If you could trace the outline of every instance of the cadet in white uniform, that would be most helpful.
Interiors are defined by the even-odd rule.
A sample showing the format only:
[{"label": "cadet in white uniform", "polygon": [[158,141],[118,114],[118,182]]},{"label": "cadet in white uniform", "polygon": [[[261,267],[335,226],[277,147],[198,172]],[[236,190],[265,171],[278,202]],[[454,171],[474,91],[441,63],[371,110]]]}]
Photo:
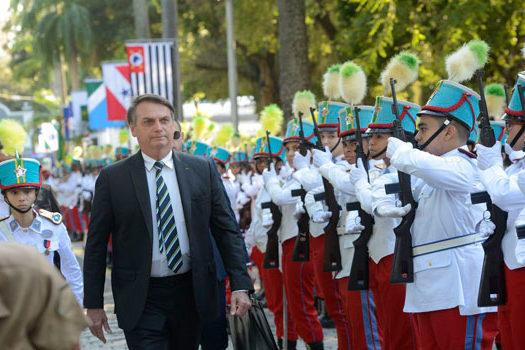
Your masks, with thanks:
[{"label": "cadet in white uniform", "polygon": [[71,243],[65,227],[62,223],[62,218],[60,214],[46,211],[41,209],[37,212],[33,207],[42,181],[39,162],[33,159],[17,157],[0,163],[0,185],[5,201],[10,206],[10,215],[0,219],[0,240],[7,241],[15,241],[35,248],[46,257],[49,262],[53,264],[55,253],[60,256],[60,270],[70,285],[79,303],[82,301],[83,287],[82,273],[71,247]]}]

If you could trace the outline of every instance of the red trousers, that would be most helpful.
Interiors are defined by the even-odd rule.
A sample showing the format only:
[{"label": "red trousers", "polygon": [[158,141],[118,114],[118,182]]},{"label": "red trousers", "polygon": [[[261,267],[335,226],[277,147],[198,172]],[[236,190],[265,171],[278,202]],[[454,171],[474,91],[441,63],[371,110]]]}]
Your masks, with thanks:
[{"label": "red trousers", "polygon": [[315,276],[316,285],[320,290],[320,291],[325,301],[328,316],[335,322],[338,340],[338,349],[343,350],[350,349],[351,341],[349,325],[343,309],[343,305],[337,282],[333,277],[332,272],[323,272],[323,262],[325,235],[322,235],[318,237],[310,237],[310,245],[312,248],[311,259]]},{"label": "red trousers", "polygon": [[505,280],[507,300],[505,305],[498,307],[498,324],[501,336],[501,344],[503,349],[523,349],[525,346],[525,268],[521,268],[513,270],[508,269],[505,265]]},{"label": "red trousers", "polygon": [[[459,349],[478,350],[491,350],[497,333],[497,313],[492,313],[480,314],[469,316],[461,316],[457,307],[456,308],[413,314],[414,326],[416,337],[417,350],[455,350]],[[518,349],[521,347],[510,347],[506,349]]]},{"label": "red trousers", "polygon": [[[285,289],[288,302],[288,306],[291,316],[294,321],[298,335],[307,343],[319,342],[323,340],[323,332],[314,303],[314,274],[312,261],[306,262],[292,262],[292,254],[296,239],[295,237],[282,243],[282,266]],[[312,256],[312,250],[310,247],[310,256]]]},{"label": "red trousers", "polygon": [[383,339],[382,348],[387,350],[408,349],[414,349],[414,339],[412,327],[409,314],[403,312],[405,297],[405,285],[401,284],[390,284],[390,278],[392,266],[393,256],[392,254],[381,259],[377,265],[371,258],[369,264],[370,287],[373,293],[380,331]]},{"label": "red trousers", "polygon": [[[261,275],[264,285],[266,299],[269,310],[274,314],[274,318],[276,329],[276,334],[277,338],[283,338],[284,331],[283,327],[284,319],[283,287],[284,287],[282,275],[279,269],[275,268],[271,269],[261,269]],[[291,316],[290,308],[288,305],[287,339],[293,341],[297,341],[298,337],[293,319]]]},{"label": "red trousers", "polygon": [[337,280],[343,303],[344,311],[349,323],[349,329],[351,333],[351,350],[378,350],[382,349],[381,344],[383,343],[381,333],[377,323],[376,312],[372,290],[354,291],[348,291],[348,276]]},{"label": "red trousers", "polygon": [[250,256],[250,260],[257,266],[259,273],[261,272],[263,268],[264,254],[259,250],[257,246],[254,246],[252,249],[251,255]]}]

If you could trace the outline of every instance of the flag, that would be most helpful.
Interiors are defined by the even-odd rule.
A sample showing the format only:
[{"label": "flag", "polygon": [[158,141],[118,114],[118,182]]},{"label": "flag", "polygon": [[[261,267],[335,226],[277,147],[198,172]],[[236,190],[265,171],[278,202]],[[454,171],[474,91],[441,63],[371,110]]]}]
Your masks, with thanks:
[{"label": "flag", "polygon": [[157,42],[130,42],[126,43],[128,58],[132,95],[135,97],[145,93],[151,93],[160,95],[166,98],[173,104],[173,64],[172,60],[173,54],[173,41],[159,41]]},{"label": "flag", "polygon": [[70,131],[71,129],[70,124],[70,120],[72,116],[71,109],[71,105],[69,106],[64,106],[63,109],[64,130],[65,132],[65,141],[69,141],[70,139]]},{"label": "flag", "polygon": [[52,123],[46,122],[41,124],[38,128],[38,141],[35,148],[36,153],[45,153],[58,151],[59,147],[59,138],[57,130]]},{"label": "flag", "polygon": [[131,93],[129,75],[129,66],[127,62],[109,62],[102,64],[103,79],[106,90],[107,116],[108,120],[126,120],[126,113],[131,103]]},{"label": "flag", "polygon": [[109,121],[107,117],[106,90],[102,80],[92,79],[86,79],[85,81],[88,98],[87,109],[88,107],[89,128],[92,130],[98,130],[110,127],[121,127],[125,125],[124,121]]},{"label": "flag", "polygon": [[81,109],[83,105],[87,105],[87,93],[84,89],[84,91],[71,91],[71,107],[72,117],[70,121],[70,126],[73,136],[78,136],[83,134],[87,132],[86,126],[83,122],[87,122],[87,119],[85,120],[82,119],[82,111]]}]

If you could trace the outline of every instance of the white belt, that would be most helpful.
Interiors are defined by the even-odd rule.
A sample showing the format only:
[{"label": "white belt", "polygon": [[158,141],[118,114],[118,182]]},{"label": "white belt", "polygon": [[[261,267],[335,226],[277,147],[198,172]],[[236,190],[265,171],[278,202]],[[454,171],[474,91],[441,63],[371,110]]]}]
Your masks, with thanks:
[{"label": "white belt", "polygon": [[441,251],[455,248],[463,246],[477,243],[485,241],[487,237],[478,233],[470,234],[458,237],[437,241],[416,246],[413,247],[413,257],[424,255]]},{"label": "white belt", "polygon": [[337,227],[337,230],[338,236],[352,235],[356,234],[360,234],[362,232],[346,232],[346,228],[343,226],[339,226],[341,227]]}]

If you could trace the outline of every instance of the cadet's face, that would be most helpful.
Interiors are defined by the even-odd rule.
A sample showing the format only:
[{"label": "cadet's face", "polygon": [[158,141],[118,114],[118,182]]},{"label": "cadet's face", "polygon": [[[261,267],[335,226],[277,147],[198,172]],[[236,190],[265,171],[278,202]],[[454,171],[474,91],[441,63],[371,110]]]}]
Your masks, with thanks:
[{"label": "cadet's face", "polygon": [[343,153],[343,148],[341,143],[338,144],[339,138],[338,133],[335,131],[322,131],[321,130],[320,135],[321,142],[323,146],[324,147],[328,146],[331,151],[337,144],[337,146],[332,152],[332,156],[336,157]]},{"label": "cadet's face", "polygon": [[286,158],[288,163],[292,168],[293,166],[293,160],[295,156],[295,152],[299,150],[299,147],[300,143],[295,141],[290,141],[292,142],[287,142],[285,146],[286,152]]},{"label": "cadet's face", "polygon": [[[353,140],[355,141],[343,141],[344,155],[344,159],[350,164],[355,164],[356,162],[356,151],[357,141]],[[363,152],[366,154],[368,151],[368,141],[367,137],[362,139],[363,148]]]},{"label": "cadet's face", "polygon": [[233,175],[237,175],[240,171],[241,168],[239,164],[231,164],[230,167],[230,169]]},{"label": "cadet's face", "polygon": [[19,209],[23,211],[29,209],[33,205],[36,200],[36,190],[32,188],[23,188],[15,189],[17,188],[7,191],[6,194],[7,200],[14,206]]},{"label": "cadet's face", "polygon": [[[521,128],[524,124],[519,122],[507,122],[506,124],[505,133],[508,135],[506,139],[506,143],[510,144],[514,139],[515,137],[519,132]],[[519,150],[523,148],[524,144],[525,136],[525,132],[524,132],[515,143],[513,147],[514,150]]]},{"label": "cadet's face", "polygon": [[265,157],[261,158],[257,158],[255,161],[255,167],[257,171],[257,173],[262,174],[262,171],[263,173],[264,169],[267,169],[267,158]]},{"label": "cadet's face", "polygon": [[142,151],[147,154],[152,156],[158,154],[165,156],[172,148],[173,142],[173,136],[176,129],[176,122],[172,119],[170,109],[163,105],[154,102],[144,101],[137,106],[136,111],[136,118],[135,123],[131,124],[130,128],[133,136],[137,137],[138,142]]},{"label": "cadet's face", "polygon": [[[415,139],[419,147],[422,145],[443,125],[444,119],[426,115],[423,115],[419,117],[418,130]],[[444,129],[423,151],[436,155],[442,155],[443,153],[442,147],[444,140],[443,138],[446,133]]]},{"label": "cadet's face", "polygon": [[368,148],[370,152],[370,157],[377,160],[384,159],[386,156],[386,152],[383,152],[388,145],[388,138],[393,135],[390,133],[372,133],[368,139]]}]

